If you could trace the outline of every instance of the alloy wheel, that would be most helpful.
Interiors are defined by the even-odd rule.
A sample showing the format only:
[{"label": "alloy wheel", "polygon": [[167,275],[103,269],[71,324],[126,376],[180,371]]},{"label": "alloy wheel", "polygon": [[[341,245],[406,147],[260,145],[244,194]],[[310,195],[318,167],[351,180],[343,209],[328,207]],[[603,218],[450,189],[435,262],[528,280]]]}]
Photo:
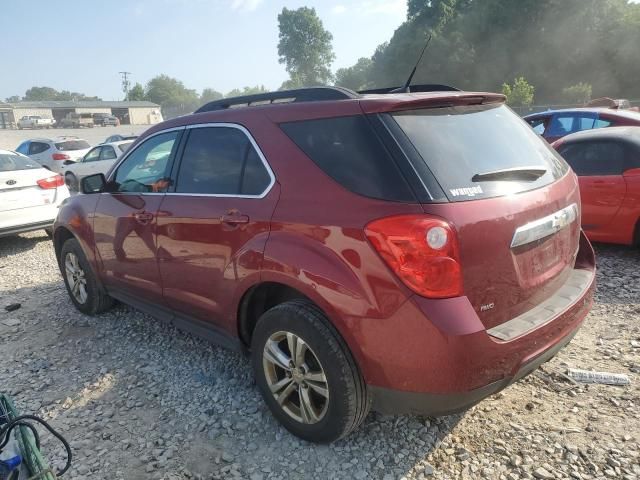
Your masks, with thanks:
[{"label": "alloy wheel", "polygon": [[80,304],[84,304],[87,300],[88,297],[85,273],[80,264],[78,257],[74,253],[70,252],[66,254],[65,263],[65,267],[66,275],[69,287],[73,296]]},{"label": "alloy wheel", "polygon": [[304,424],[313,424],[319,422],[325,416],[329,403],[329,390],[325,373],[317,357],[307,343],[301,338],[293,333],[279,330],[270,336],[263,349],[263,365],[265,376],[269,389],[280,406],[290,417]]}]

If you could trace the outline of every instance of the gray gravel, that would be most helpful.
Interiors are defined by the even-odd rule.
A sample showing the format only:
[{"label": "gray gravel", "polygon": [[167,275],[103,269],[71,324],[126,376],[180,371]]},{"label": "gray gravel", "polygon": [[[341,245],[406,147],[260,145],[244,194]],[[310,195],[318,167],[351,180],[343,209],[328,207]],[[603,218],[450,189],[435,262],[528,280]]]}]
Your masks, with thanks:
[{"label": "gray gravel", "polygon": [[[371,413],[363,426],[348,438],[327,446],[313,445],[291,436],[273,420],[253,384],[248,359],[207,344],[123,305],[94,319],[80,314],[71,305],[56,267],[52,244],[42,232],[0,239],[0,307],[19,301],[23,307],[10,314],[0,309],[0,388],[14,396],[20,410],[45,416],[70,439],[76,457],[67,479],[204,479],[217,478],[278,479],[319,478],[372,479],[546,479],[639,478],[640,394],[640,250],[610,246],[597,246],[600,267],[597,303],[586,324],[568,348],[534,374],[462,415],[434,419],[406,416],[390,417]],[[631,386],[573,385],[560,374],[569,366],[628,374]],[[55,442],[45,435],[44,448],[55,466],[64,461]]]}]

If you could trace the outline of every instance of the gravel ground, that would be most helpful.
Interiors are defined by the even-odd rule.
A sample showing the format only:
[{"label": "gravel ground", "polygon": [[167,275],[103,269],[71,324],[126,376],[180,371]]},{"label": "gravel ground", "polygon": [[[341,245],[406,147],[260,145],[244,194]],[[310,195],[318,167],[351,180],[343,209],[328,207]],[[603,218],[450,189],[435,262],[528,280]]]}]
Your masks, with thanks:
[{"label": "gravel ground", "polygon": [[92,146],[103,142],[107,137],[118,133],[123,134],[140,134],[150,127],[150,125],[125,125],[117,127],[97,127],[85,129],[61,129],[27,130],[0,130],[0,149],[14,150],[25,140],[36,138],[52,138],[70,135],[77,136],[89,142]]},{"label": "gravel ground", "polygon": [[[76,312],[67,296],[55,264],[52,244],[44,234],[34,233],[0,239],[0,306],[20,301],[23,307],[11,314],[0,310],[0,389],[13,395],[20,410],[44,416],[70,440],[76,458],[65,479],[185,479],[234,478],[263,479],[332,478],[359,479],[543,479],[640,478],[639,452],[640,420],[640,250],[598,245],[599,281],[596,306],[572,343],[540,370],[461,415],[432,419],[409,416],[389,417],[371,413],[363,426],[350,437],[328,446],[312,445],[290,435],[274,421],[252,383],[249,360],[194,338],[123,305],[94,319]],[[631,386],[574,385],[561,376],[567,366],[628,374]],[[46,435],[44,448],[55,466],[63,464],[63,455]]]}]

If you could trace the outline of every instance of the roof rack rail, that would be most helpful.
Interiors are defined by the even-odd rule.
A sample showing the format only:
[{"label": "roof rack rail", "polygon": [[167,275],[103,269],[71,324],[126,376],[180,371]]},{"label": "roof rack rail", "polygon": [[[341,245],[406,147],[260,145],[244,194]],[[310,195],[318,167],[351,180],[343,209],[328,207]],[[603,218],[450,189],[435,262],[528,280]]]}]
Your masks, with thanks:
[{"label": "roof rack rail", "polygon": [[[460,91],[459,89],[451,86],[440,84],[425,84],[421,85],[410,85],[410,93],[428,92],[449,91]],[[385,88],[373,89],[359,91],[356,93],[363,94],[378,94],[401,93],[400,91],[394,92],[394,90],[400,90],[404,87],[389,87]]]},{"label": "roof rack rail", "polygon": [[210,102],[197,109],[194,113],[198,113],[222,110],[241,107],[267,105],[272,104],[305,102],[339,100],[360,98],[360,95],[353,91],[342,87],[336,87],[322,86],[272,92],[250,95],[226,98]]}]

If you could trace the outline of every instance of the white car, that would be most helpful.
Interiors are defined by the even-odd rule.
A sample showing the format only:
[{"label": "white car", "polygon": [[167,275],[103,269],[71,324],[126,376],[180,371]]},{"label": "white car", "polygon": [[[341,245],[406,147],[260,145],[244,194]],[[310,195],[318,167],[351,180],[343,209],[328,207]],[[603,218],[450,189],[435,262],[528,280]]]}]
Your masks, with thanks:
[{"label": "white car", "polygon": [[64,177],[67,187],[73,191],[78,191],[81,179],[86,176],[98,173],[106,174],[107,172],[115,162],[128,148],[133,142],[133,140],[127,140],[102,144],[92,148],[85,156],[77,161],[64,161],[61,169],[61,173]]},{"label": "white car", "polygon": [[61,173],[63,162],[67,160],[76,161],[83,157],[90,150],[90,144],[84,140],[74,136],[66,136],[64,137],[58,137],[54,139],[38,138],[27,140],[18,146],[16,152],[26,155],[33,159],[45,168],[54,172]]},{"label": "white car", "polygon": [[64,199],[69,198],[69,191],[65,185],[62,177],[42,167],[31,158],[12,151],[0,150],[0,237],[2,236],[43,229],[50,235],[52,225],[58,213],[59,207]]}]

